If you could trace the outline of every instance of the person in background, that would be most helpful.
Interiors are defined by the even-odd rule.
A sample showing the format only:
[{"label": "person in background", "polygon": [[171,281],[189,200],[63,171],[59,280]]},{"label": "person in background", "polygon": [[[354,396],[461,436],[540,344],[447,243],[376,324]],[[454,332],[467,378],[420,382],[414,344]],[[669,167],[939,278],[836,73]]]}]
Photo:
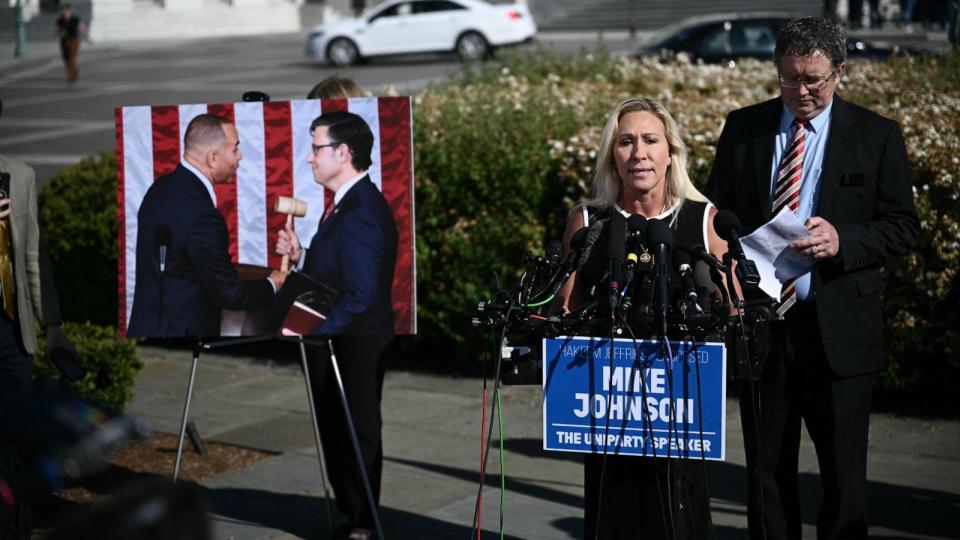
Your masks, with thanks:
[{"label": "person in background", "polygon": [[335,75],[322,80],[313,87],[306,97],[309,99],[345,99],[353,97],[363,97],[364,93],[357,84],[352,79],[340,77]]},{"label": "person in background", "polygon": [[[0,183],[6,191],[0,195],[0,394],[9,402],[28,402],[33,373],[33,356],[38,346],[35,325],[38,321],[47,330],[47,351],[57,346],[75,354],[73,346],[60,330],[59,309],[49,261],[42,257],[37,206],[38,191],[34,170],[25,164],[0,154]],[[30,535],[31,509],[19,498],[10,506],[0,496],[0,538],[8,538],[18,534]],[[20,442],[0,438],[0,477],[16,472],[19,466]],[[0,100],[0,116],[4,106]]]},{"label": "person in background", "polygon": [[308,159],[316,182],[335,193],[332,203],[324,206],[324,215],[306,250],[302,248],[296,232],[289,226],[279,232],[276,253],[287,256],[307,275],[339,291],[339,297],[316,332],[319,336],[330,337],[340,367],[343,385],[359,442],[363,463],[357,463],[340,401],[327,347],[310,347],[309,352],[310,376],[328,474],[335,493],[338,508],[348,519],[342,532],[351,540],[366,540],[372,537],[377,509],[368,505],[360,469],[362,465],[370,482],[375,505],[379,502],[383,456],[381,429],[381,400],[387,353],[394,331],[391,291],[396,261],[398,236],[393,216],[385,199],[366,172],[372,163],[373,134],[361,116],[344,111],[337,111],[318,116],[311,125],[312,151]]},{"label": "person in background", "polygon": [[70,3],[64,3],[60,5],[61,14],[55,23],[55,30],[60,39],[61,55],[64,61],[68,81],[76,81],[78,77],[77,57],[78,58],[81,37],[89,41],[89,36],[86,26],[79,16],[74,14]]},{"label": "person in background", "polygon": [[351,0],[351,5],[353,9],[355,17],[359,17],[362,14],[366,6],[366,0]]},{"label": "person in background", "polygon": [[810,263],[809,272],[784,283],[770,328],[770,349],[757,383],[742,382],[739,389],[748,474],[748,517],[751,539],[798,539],[802,537],[798,466],[802,420],[816,448],[823,494],[817,521],[818,538],[867,538],[866,477],[869,422],[874,375],[883,363],[882,264],[915,248],[920,232],[904,139],[897,123],[835,95],[846,67],[846,34],[836,23],[823,18],[807,17],[791,20],[778,35],[774,56],[781,96],[730,113],[723,125],[706,191],[719,208],[731,210],[740,218],[745,236],[783,212],[793,212],[810,234],[791,243],[789,249]]}]

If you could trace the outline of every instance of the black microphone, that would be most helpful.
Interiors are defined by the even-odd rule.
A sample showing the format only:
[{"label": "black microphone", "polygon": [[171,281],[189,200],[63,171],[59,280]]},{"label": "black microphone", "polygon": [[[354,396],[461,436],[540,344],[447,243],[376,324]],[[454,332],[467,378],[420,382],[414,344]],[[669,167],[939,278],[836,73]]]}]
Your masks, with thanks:
[{"label": "black microphone", "polygon": [[702,261],[698,261],[694,262],[693,279],[699,297],[711,297],[718,289],[718,285],[713,281],[708,264]]},{"label": "black microphone", "polygon": [[161,274],[165,271],[166,257],[168,247],[171,243],[172,231],[170,225],[163,224],[157,227],[155,235],[155,242],[159,250],[159,266]]},{"label": "black microphone", "polygon": [[565,272],[569,268],[571,272],[575,270],[580,257],[580,255],[585,246],[586,239],[590,231],[586,226],[576,231],[572,236],[570,242],[570,252],[563,262],[562,266]]},{"label": "black microphone", "polygon": [[528,252],[524,257],[525,262],[533,262],[535,266],[532,279],[529,282],[526,292],[528,298],[533,298],[534,290],[538,288],[541,292],[549,287],[562,269],[558,268],[562,251],[562,247],[559,241],[554,240],[548,243],[543,257],[534,256]]},{"label": "black microphone", "polygon": [[674,262],[677,266],[677,270],[683,281],[685,292],[685,299],[691,302],[697,302],[699,296],[697,291],[693,274],[692,258],[687,251],[678,249],[674,252],[673,257]]},{"label": "black microphone", "polygon": [[552,266],[556,266],[559,264],[562,253],[562,246],[561,242],[555,240],[548,243],[545,249],[545,253],[544,258],[547,265]]},{"label": "black microphone", "polygon": [[656,304],[664,318],[669,308],[668,273],[667,261],[673,242],[673,234],[668,224],[664,220],[653,219],[648,221],[647,234],[648,243],[653,247],[656,281]]},{"label": "black microphone", "polygon": [[[583,268],[585,264],[589,261],[593,250],[600,237],[605,229],[606,219],[597,220],[590,225],[583,239],[579,258],[577,259],[574,270],[578,271]],[[574,239],[577,237],[575,233]],[[570,244],[573,245],[573,240]]]},{"label": "black microphone", "polygon": [[702,245],[697,244],[692,246],[690,253],[696,259],[706,264],[710,267],[720,272],[726,272],[727,269],[725,265],[720,261]]},{"label": "black microphone", "polygon": [[[550,288],[548,296],[552,296],[558,293],[559,291],[569,278],[571,274],[579,268],[578,263],[582,252],[585,247],[585,241],[590,231],[586,226],[576,231],[571,238],[570,243],[570,251],[568,255],[560,265],[560,269],[557,275],[557,278]],[[548,246],[548,252],[550,251]]]},{"label": "black microphone", "polygon": [[619,300],[619,296],[621,269],[625,256],[626,232],[626,220],[620,213],[614,213],[611,217],[609,223],[607,241],[608,239],[608,254],[610,263],[609,282],[609,298],[611,308],[615,309]]},{"label": "black microphone", "polygon": [[740,223],[736,215],[728,210],[720,210],[714,218],[714,227],[717,232],[728,244],[728,254],[738,262],[736,270],[737,277],[743,285],[759,285],[760,276],[755,263],[747,258],[742,248],[739,235]]},{"label": "black microphone", "polygon": [[647,225],[647,221],[644,216],[637,214],[633,214],[627,220],[627,227],[629,231],[626,248],[625,284],[629,284],[632,280],[634,271],[639,258],[639,252],[645,239],[645,233]]}]

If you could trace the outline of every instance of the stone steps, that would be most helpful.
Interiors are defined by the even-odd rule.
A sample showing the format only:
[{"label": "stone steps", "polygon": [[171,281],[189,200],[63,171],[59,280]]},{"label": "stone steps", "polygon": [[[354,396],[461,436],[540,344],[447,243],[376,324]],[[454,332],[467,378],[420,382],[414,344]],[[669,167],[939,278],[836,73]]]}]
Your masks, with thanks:
[{"label": "stone steps", "polygon": [[[77,10],[88,25],[92,39],[98,42],[140,41],[265,34],[298,32],[331,16],[331,9],[323,4],[310,3],[306,4],[297,0],[162,0],[95,0],[91,6],[85,6],[90,14]],[[53,28],[58,12],[42,12],[31,16],[27,22],[27,33],[29,42],[55,39]],[[14,42],[15,37],[13,8],[0,7],[0,43]]]}]

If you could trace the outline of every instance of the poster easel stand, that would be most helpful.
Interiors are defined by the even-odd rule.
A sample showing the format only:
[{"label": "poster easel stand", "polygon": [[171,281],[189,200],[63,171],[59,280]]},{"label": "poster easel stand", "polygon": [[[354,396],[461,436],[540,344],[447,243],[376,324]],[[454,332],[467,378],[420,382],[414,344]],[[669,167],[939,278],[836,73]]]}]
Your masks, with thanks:
[{"label": "poster easel stand", "polygon": [[[222,348],[271,341],[273,336],[250,337],[206,342],[199,339],[194,347],[191,368],[182,416],[175,463],[172,479],[175,483],[179,475],[190,409],[201,352]],[[314,436],[322,484],[325,497],[327,520],[332,537],[333,533],[333,516],[330,503],[332,498],[327,487],[324,459],[318,421],[314,405],[313,392],[311,387],[305,347],[303,337],[297,337],[301,355],[301,360],[308,400],[308,404]],[[346,400],[331,343],[331,359],[333,363],[341,399],[346,408]],[[359,452],[356,435],[348,409],[344,408],[355,449]],[[361,466],[361,470],[369,500],[373,500],[365,470]],[[378,528],[379,538],[383,540],[376,506],[372,506],[374,518]]]}]

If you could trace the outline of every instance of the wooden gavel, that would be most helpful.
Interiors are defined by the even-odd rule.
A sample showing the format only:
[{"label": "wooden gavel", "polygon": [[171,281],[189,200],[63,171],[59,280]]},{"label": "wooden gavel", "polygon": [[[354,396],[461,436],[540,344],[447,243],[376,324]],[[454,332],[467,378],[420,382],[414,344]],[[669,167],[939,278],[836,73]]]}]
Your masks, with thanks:
[{"label": "wooden gavel", "polygon": [[[274,206],[274,212],[287,215],[287,219],[286,224],[288,228],[291,225],[293,216],[304,217],[307,212],[307,205],[306,201],[301,200],[291,197],[279,196]],[[289,255],[285,254],[282,258],[281,265],[281,271],[285,272],[289,270]]]}]

